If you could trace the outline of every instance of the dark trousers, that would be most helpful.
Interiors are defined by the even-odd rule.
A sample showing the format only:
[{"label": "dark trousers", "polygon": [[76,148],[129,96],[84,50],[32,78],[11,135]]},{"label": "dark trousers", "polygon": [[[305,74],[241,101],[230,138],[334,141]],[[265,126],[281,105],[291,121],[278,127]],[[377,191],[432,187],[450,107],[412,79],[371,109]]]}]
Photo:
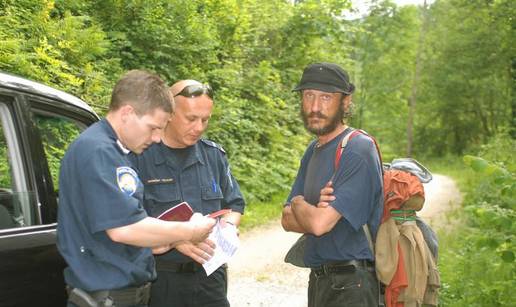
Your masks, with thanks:
[{"label": "dark trousers", "polygon": [[[116,304],[113,306],[118,307],[146,307],[149,305],[120,305]],[[67,301],[67,307],[81,307],[69,301]],[[102,307],[106,305],[98,305],[98,307]],[[85,306],[87,306],[86,304]]]},{"label": "dark trousers", "polygon": [[336,272],[321,274],[317,274],[312,270],[309,277],[308,302],[308,307],[340,307],[344,306],[349,307],[377,307],[379,304],[379,292],[377,279],[373,268],[367,268],[358,267],[342,272]]},{"label": "dark trousers", "polygon": [[197,307],[201,306],[206,307],[230,307],[229,303],[227,299],[227,273],[226,266],[222,266],[209,276],[206,276],[206,272],[202,269],[191,272],[181,272],[181,273],[163,270],[158,270],[158,279],[152,284],[151,291],[150,307]]}]

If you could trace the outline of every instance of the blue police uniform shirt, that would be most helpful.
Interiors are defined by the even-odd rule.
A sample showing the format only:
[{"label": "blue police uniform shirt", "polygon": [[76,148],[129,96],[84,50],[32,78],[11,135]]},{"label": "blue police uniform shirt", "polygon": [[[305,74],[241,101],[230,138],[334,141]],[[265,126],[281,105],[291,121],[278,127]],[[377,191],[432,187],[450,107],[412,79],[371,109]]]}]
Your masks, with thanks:
[{"label": "blue police uniform shirt", "polygon": [[141,285],[156,278],[155,262],[150,249],[114,242],[108,236],[105,230],[135,223],[147,217],[142,203],[143,193],[143,186],[127,157],[128,152],[123,148],[109,122],[103,119],[85,130],[70,146],[62,161],[60,170],[57,239],[58,248],[68,265],[64,272],[65,281],[70,286],[88,291],[116,289]]},{"label": "blue police uniform shirt", "polygon": [[[184,201],[190,205],[194,212],[198,212],[204,215],[223,209],[231,209],[235,212],[244,213],[245,203],[238,183],[231,173],[229,164],[226,158],[224,150],[217,144],[208,140],[202,139],[195,144],[186,148],[173,149],[167,146],[162,142],[151,146],[140,155],[131,154],[130,158],[133,162],[135,168],[144,184],[144,206],[150,216],[157,216],[166,210]],[[185,256],[174,249],[166,254],[158,256],[158,260],[166,260],[180,263],[193,261],[190,257]]]},{"label": "blue police uniform shirt", "polygon": [[[343,216],[331,230],[321,236],[308,235],[304,258],[305,263],[310,267],[316,267],[329,262],[352,260],[375,260],[362,227],[366,222],[372,234],[376,234],[383,211],[383,183],[381,166],[374,143],[369,137],[359,134],[349,141],[342,154],[338,168],[335,172],[335,157],[337,148],[341,143],[343,136],[351,130],[347,129],[343,133],[324,145],[317,147],[315,141],[309,145],[301,161],[301,165],[287,201],[288,204],[295,195],[303,195],[308,203],[317,205],[320,195],[320,191],[334,174],[333,182],[334,193],[336,200],[330,204]],[[309,171],[311,162],[317,164],[312,166],[316,171]],[[308,173],[312,174],[312,178],[306,178]]]}]

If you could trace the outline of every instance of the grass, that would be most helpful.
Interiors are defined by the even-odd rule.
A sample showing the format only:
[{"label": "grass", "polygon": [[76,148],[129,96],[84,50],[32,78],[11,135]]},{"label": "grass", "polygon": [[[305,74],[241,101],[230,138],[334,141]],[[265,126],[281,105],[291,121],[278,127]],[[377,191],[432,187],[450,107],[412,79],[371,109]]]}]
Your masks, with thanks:
[{"label": "grass", "polygon": [[440,306],[465,306],[509,306],[514,303],[515,296],[513,290],[516,285],[514,278],[514,264],[505,262],[501,258],[494,244],[486,244],[487,237],[483,229],[471,227],[461,223],[455,228],[453,232],[439,235],[440,243],[439,269],[441,276]]},{"label": "grass", "polygon": [[516,296],[514,290],[516,286],[516,266],[514,261],[502,259],[501,255],[506,246],[512,244],[513,237],[504,224],[496,225],[496,211],[490,211],[496,203],[501,201],[483,194],[490,190],[482,190],[479,185],[483,177],[464,164],[461,157],[449,156],[424,162],[432,172],[450,176],[455,180],[464,196],[464,202],[461,207],[449,214],[455,221],[453,229],[439,230],[439,269],[441,276],[440,306],[515,306]]},{"label": "grass", "polygon": [[245,232],[257,227],[271,222],[280,219],[283,206],[288,194],[288,191],[284,191],[286,192],[275,195],[271,200],[267,202],[255,203],[251,203],[246,206],[246,209],[239,228],[241,232]]}]

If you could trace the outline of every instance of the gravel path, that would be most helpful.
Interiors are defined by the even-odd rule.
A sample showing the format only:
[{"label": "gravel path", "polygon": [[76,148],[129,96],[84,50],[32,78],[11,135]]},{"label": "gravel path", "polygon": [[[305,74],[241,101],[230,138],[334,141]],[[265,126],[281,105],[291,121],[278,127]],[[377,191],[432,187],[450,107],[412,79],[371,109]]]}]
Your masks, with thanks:
[{"label": "gravel path", "polygon": [[[272,224],[264,226],[241,235],[241,246],[234,258],[229,263],[229,282],[228,297],[232,307],[303,307],[308,305],[306,296],[309,270],[299,268],[284,263],[283,258],[289,248],[301,234],[289,233],[282,230],[279,220]],[[453,180],[448,177],[440,175],[434,175],[434,179],[430,183],[425,185],[426,200],[424,208],[418,214],[435,228],[444,227],[449,223],[444,213],[462,202],[461,195]]]}]

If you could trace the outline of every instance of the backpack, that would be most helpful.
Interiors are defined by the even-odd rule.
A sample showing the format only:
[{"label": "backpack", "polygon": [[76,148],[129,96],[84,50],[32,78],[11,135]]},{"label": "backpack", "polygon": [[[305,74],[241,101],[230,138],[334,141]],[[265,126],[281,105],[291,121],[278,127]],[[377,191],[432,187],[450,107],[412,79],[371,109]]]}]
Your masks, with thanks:
[{"label": "backpack", "polygon": [[[415,160],[410,158],[396,159],[388,164],[382,163],[381,153],[375,139],[362,130],[354,130],[342,138],[341,146],[337,148],[335,166],[337,167],[346,144],[354,137],[359,134],[365,135],[373,141],[377,150],[382,165],[384,188],[384,209],[376,242],[374,242],[367,224],[363,224],[363,229],[376,260],[375,267],[378,279],[385,287],[385,302],[387,306],[397,306],[399,300],[405,302],[417,302],[419,306],[423,303],[436,306],[440,281],[436,265],[438,254],[438,245],[437,236],[430,226],[417,216],[415,212],[422,209],[424,201],[424,188],[422,183],[426,183],[432,180],[432,175],[425,167]],[[416,242],[414,250],[400,248],[400,243],[394,238],[402,238],[399,231],[400,227],[411,227],[413,236],[411,240]],[[415,257],[426,260],[426,265],[416,266]],[[407,256],[409,265],[404,261]]]},{"label": "backpack", "polygon": [[[420,193],[414,193],[414,191],[424,191],[421,183],[426,183],[432,180],[432,176],[427,169],[414,159],[406,158],[402,159],[395,159],[389,164],[387,163],[383,164],[384,190],[384,204],[386,201],[398,201],[402,202],[407,199],[416,205],[424,201],[424,192]],[[292,246],[286,254],[284,261],[299,267],[306,267],[303,259],[306,240],[306,235],[303,234]],[[364,134],[372,139],[377,149],[381,161],[381,154],[376,140],[370,136],[363,130],[353,130],[345,135],[341,141],[341,145],[337,147],[334,164],[334,169],[337,170],[340,163],[343,151],[348,142],[354,137],[359,134]],[[437,258],[438,245],[437,237],[434,231],[423,221],[419,218],[415,217],[416,223],[421,230],[426,241],[435,258]],[[399,190],[399,184],[395,184],[391,175],[395,170],[410,173],[417,177],[419,181],[409,176],[414,188],[409,189],[408,192],[401,194]],[[374,255],[374,243],[368,226],[366,224],[362,227],[369,243],[369,245]],[[404,217],[397,217],[398,220]]]},{"label": "backpack", "polygon": [[[390,163],[382,163],[381,153],[375,139],[370,136],[363,130],[354,130],[344,136],[340,144],[337,148],[334,165],[336,171],[340,163],[343,150],[349,141],[358,134],[363,134],[371,138],[376,146],[383,169],[384,191],[384,204],[390,202],[399,202],[400,204],[408,201],[411,207],[421,206],[424,201],[424,189],[421,183],[427,183],[432,180],[432,175],[425,167],[415,160],[410,158],[395,159]],[[406,216],[396,216],[396,219],[401,220],[414,218],[418,226],[422,232],[425,240],[436,259],[438,252],[438,241],[435,233],[430,226],[418,217]],[[301,267],[306,267],[303,261],[305,238],[303,234],[294,245],[290,248],[285,257],[285,262]],[[410,185],[410,189],[402,189],[400,182],[396,183],[395,180],[399,176],[392,176],[396,173],[401,174],[414,175],[409,177]],[[370,231],[366,223],[363,228],[369,243],[370,247],[374,254],[374,245]],[[384,216],[386,215],[384,208]]]}]

